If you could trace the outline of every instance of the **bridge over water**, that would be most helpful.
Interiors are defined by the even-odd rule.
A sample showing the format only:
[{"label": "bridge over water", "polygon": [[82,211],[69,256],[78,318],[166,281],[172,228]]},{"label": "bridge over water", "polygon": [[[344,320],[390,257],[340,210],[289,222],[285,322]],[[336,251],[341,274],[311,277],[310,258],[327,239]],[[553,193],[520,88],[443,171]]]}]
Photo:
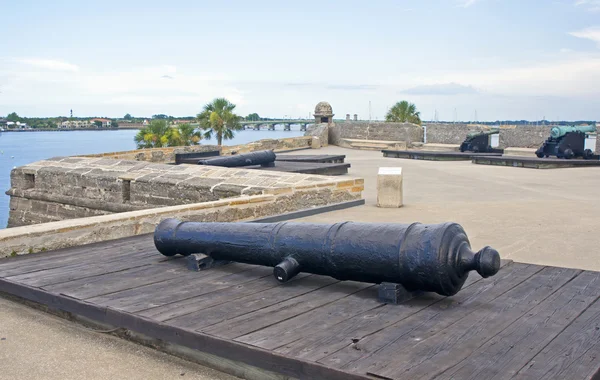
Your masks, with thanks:
[{"label": "bridge over water", "polygon": [[259,130],[263,127],[267,127],[269,131],[270,130],[275,130],[275,125],[282,125],[285,131],[291,130],[291,125],[299,125],[301,131],[306,131],[308,125],[315,124],[315,119],[297,119],[295,120],[285,119],[283,120],[277,120],[255,121],[241,121],[240,123],[244,129],[250,129]]}]

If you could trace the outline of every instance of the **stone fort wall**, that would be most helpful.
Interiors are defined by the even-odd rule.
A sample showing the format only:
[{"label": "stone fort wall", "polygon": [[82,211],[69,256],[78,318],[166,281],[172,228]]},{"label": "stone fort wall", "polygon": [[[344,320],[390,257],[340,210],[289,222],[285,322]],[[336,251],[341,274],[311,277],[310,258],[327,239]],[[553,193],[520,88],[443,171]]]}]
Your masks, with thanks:
[{"label": "stone fort wall", "polygon": [[200,145],[181,147],[167,147],[161,148],[139,149],[129,151],[113,152],[97,154],[83,155],[78,157],[98,157],[127,160],[145,161],[158,163],[175,162],[175,155],[178,153],[220,151],[222,155],[229,155],[235,153],[246,153],[261,150],[267,150],[282,151],[307,148],[311,148],[312,142],[312,137],[308,136],[302,136],[298,137],[277,139],[265,139],[246,144],[228,146],[208,145]]},{"label": "stone fort wall", "polygon": [[[382,140],[387,141],[405,141],[409,149],[414,142],[423,142],[424,128],[414,124],[405,123],[347,121],[330,124],[328,128],[328,140],[331,145],[344,145],[342,139]],[[549,137],[551,126],[500,126],[499,143],[500,148],[512,147],[537,148]],[[448,144],[460,145],[469,132],[488,130],[492,127],[481,125],[457,124],[439,124],[426,124],[427,143]],[[317,134],[308,132],[307,134]]]},{"label": "stone fort wall", "polygon": [[348,139],[379,140],[402,141],[406,142],[409,148],[413,142],[423,142],[423,128],[415,124],[406,123],[373,122],[351,121],[346,122],[338,122],[330,124],[328,138],[329,144],[336,145],[341,145],[341,139]]},{"label": "stone fort wall", "polygon": [[11,196],[8,227],[12,227],[72,219],[180,205],[193,204],[223,200],[241,202],[250,196],[271,194],[291,198],[282,202],[290,207],[273,208],[273,212],[283,210],[290,211],[360,198],[363,188],[362,181],[349,177],[332,177],[303,174],[192,165],[173,165],[107,158],[71,157],[61,157],[37,162],[13,169],[11,173],[11,189],[6,192]]},{"label": "stone fort wall", "polygon": [[[549,137],[551,126],[501,126],[499,136],[499,148],[515,147],[530,148],[538,148]],[[426,124],[427,143],[452,144],[461,144],[469,132],[489,130],[490,126],[461,124]]]}]

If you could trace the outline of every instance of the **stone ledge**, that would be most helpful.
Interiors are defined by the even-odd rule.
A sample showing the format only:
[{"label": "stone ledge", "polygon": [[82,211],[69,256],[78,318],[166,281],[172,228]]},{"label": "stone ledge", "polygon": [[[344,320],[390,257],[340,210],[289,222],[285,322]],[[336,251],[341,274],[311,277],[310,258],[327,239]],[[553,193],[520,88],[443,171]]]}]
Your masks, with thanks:
[{"label": "stone ledge", "polygon": [[152,233],[159,222],[168,217],[176,217],[183,220],[211,222],[228,222],[255,219],[301,210],[353,201],[360,199],[364,186],[353,179],[353,187],[336,188],[335,181],[327,187],[318,187],[310,189],[293,189],[279,195],[266,195],[244,196],[211,202],[164,207],[82,218],[17,227],[0,230],[0,258],[11,256],[70,247],[143,234]]},{"label": "stone ledge", "polygon": [[391,149],[402,150],[406,149],[407,145],[405,141],[395,141],[373,140],[352,139],[346,138],[341,138],[338,146],[349,148],[359,149],[366,150],[374,150]]},{"label": "stone ledge", "polygon": [[512,157],[514,156],[519,157],[537,157],[535,153],[537,149],[529,148],[509,147],[504,149],[504,151],[503,156]]},{"label": "stone ledge", "polygon": [[[12,228],[0,230],[0,257],[4,257],[69,247],[153,232],[156,225],[163,219],[169,217],[176,217],[186,220],[202,219],[216,212],[226,211],[232,214],[231,210],[244,208],[249,209],[255,208],[263,204],[274,203],[277,197],[270,195],[240,197],[234,200],[207,202],[189,205],[183,205],[127,212],[98,216],[66,220]],[[255,212],[247,213],[249,217],[254,217]]]},{"label": "stone ledge", "polygon": [[428,143],[422,145],[421,150],[428,151],[454,151],[458,152],[460,147],[460,145],[450,144]]},{"label": "stone ledge", "polygon": [[[6,193],[11,196],[8,227],[13,227],[107,214],[199,203],[235,198],[242,195],[281,194],[293,193],[300,189],[321,188],[335,188],[338,182],[355,181],[351,176],[343,178],[304,174],[190,165],[179,166],[105,158],[57,157],[14,169],[11,173],[11,188]],[[353,182],[347,187],[355,187]]]}]

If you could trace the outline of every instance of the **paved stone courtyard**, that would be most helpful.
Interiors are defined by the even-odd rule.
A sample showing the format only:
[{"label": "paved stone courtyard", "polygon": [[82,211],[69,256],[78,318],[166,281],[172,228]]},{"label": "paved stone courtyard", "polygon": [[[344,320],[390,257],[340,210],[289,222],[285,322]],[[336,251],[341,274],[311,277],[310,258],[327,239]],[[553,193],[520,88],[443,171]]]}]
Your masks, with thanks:
[{"label": "paved stone courtyard", "polygon": [[[352,164],[348,175],[364,177],[366,205],[301,219],[308,222],[333,222],[347,220],[370,222],[386,222],[409,223],[413,222],[434,223],[453,221],[463,225],[473,246],[478,249],[486,244],[498,249],[503,258],[529,263],[593,270],[600,270],[599,238],[597,232],[600,227],[600,204],[597,193],[600,188],[600,168],[576,168],[543,170],[475,165],[467,161],[443,162],[384,158],[380,152],[353,150],[330,146],[319,150],[319,154],[346,154],[346,161]],[[391,167],[398,166],[403,168],[404,192],[404,207],[397,209],[382,209],[376,207],[376,188],[378,167]],[[293,154],[314,153],[309,151],[300,151]]]}]

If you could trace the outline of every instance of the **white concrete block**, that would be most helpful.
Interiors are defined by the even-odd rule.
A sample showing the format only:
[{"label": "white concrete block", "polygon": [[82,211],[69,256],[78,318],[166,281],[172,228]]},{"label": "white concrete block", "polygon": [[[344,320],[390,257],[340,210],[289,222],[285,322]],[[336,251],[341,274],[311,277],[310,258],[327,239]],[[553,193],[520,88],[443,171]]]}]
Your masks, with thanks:
[{"label": "white concrete block", "polygon": [[397,208],[403,206],[403,184],[402,167],[380,167],[378,172],[377,189],[377,206],[384,208]]}]

